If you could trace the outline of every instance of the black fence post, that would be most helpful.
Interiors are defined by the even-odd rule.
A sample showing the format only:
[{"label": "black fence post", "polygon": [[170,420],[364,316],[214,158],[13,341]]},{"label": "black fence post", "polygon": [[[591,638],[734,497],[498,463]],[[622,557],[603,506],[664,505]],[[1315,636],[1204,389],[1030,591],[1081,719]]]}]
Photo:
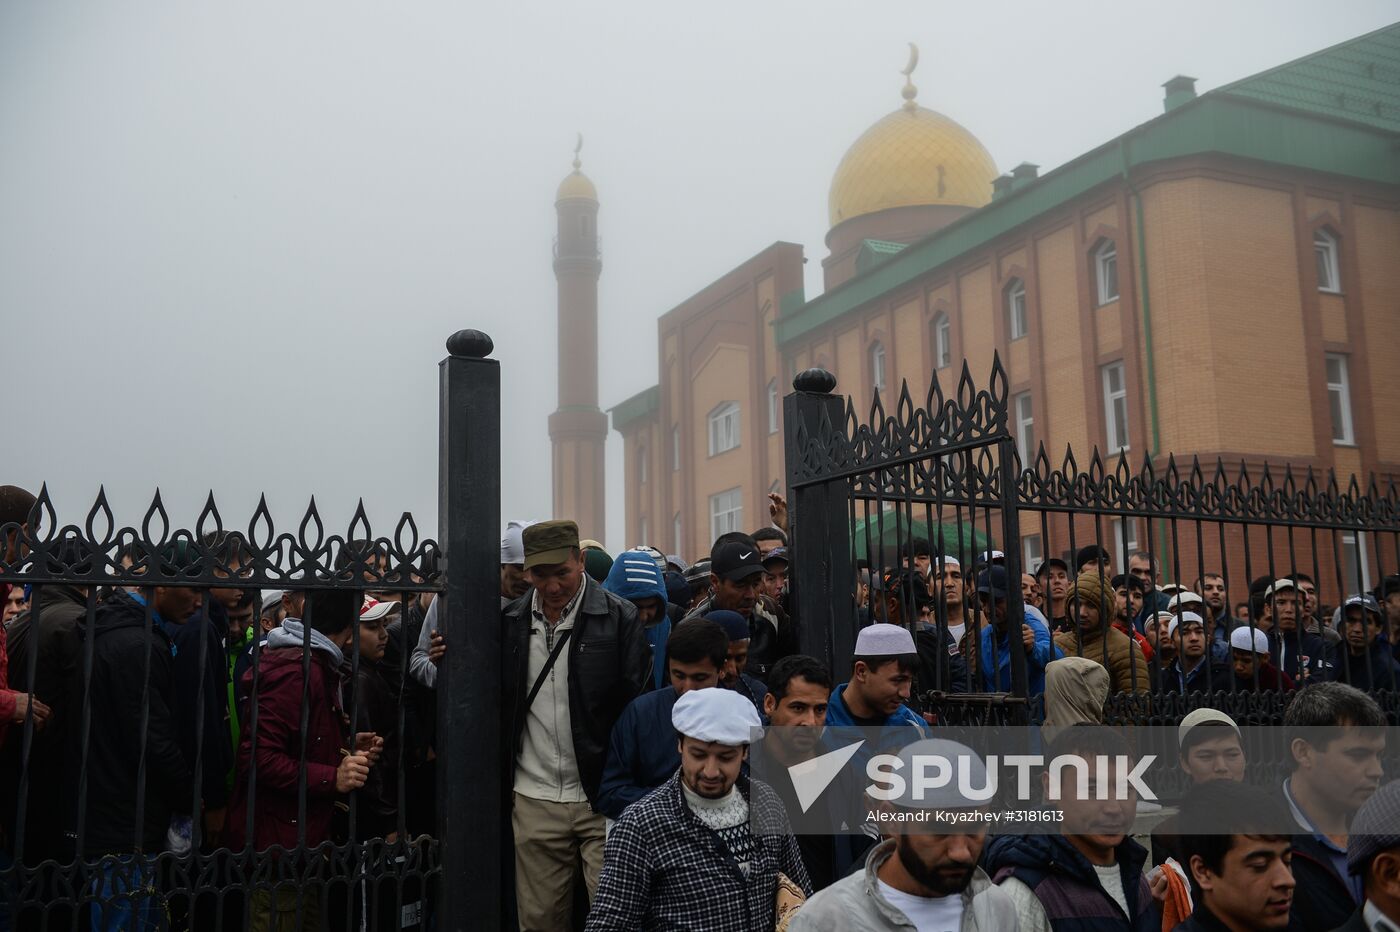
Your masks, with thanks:
[{"label": "black fence post", "polygon": [[1011,691],[1014,696],[1029,698],[1029,685],[1026,657],[1018,642],[1025,616],[1021,584],[1023,572],[1018,503],[1018,486],[1020,475],[1014,439],[1007,436],[996,443],[998,460],[996,470],[999,479],[1004,561],[1008,585],[1007,608],[1007,624],[1012,633],[1009,640],[1010,656]]},{"label": "black fence post", "polygon": [[437,930],[499,929],[503,917],[502,836],[499,803],[502,799],[501,724],[498,714],[501,692],[498,524],[500,517],[500,374],[498,361],[485,358],[494,348],[490,337],[478,331],[462,329],[446,340],[450,356],[440,363],[439,535],[445,558],[443,602],[439,615],[448,648],[437,675],[437,832],[440,860]]},{"label": "black fence post", "polygon": [[784,398],[785,447],[789,516],[789,532],[793,555],[791,597],[798,624],[801,650],[826,663],[838,682],[848,680],[857,629],[855,605],[856,573],[852,562],[850,512],[850,479],[802,484],[802,465],[808,444],[840,434],[845,428],[845,399],[833,394],[837,381],[830,372],[813,368],[798,374],[793,381],[794,392]]}]

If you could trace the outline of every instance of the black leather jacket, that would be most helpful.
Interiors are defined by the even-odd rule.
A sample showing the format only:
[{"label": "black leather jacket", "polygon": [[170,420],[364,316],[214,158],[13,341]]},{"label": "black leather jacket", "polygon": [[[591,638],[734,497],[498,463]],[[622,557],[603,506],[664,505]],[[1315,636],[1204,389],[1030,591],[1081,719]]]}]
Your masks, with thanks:
[{"label": "black leather jacket", "polygon": [[[595,804],[613,725],[624,708],[650,686],[653,652],[644,635],[634,606],[585,577],[585,587],[568,646],[568,688],[573,746],[581,783],[590,802]],[[528,681],[530,615],[534,595],[533,588],[503,609],[503,710],[509,744],[504,789],[508,794],[513,783],[515,764],[522,745],[526,713],[525,702],[533,683]]]},{"label": "black leather jacket", "polygon": [[[797,627],[777,603],[767,595],[760,595],[749,618],[751,635],[747,665],[745,671],[765,683],[769,670],[779,659],[800,652],[800,648]],[[712,594],[699,604],[686,615],[686,619],[706,617],[714,608]]]}]

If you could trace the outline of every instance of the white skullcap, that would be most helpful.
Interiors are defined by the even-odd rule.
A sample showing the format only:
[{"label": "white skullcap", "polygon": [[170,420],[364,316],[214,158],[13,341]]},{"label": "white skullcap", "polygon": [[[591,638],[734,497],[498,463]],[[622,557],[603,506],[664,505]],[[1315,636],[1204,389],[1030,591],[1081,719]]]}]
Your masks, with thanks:
[{"label": "white skullcap", "polygon": [[872,657],[910,655],[917,653],[912,636],[903,626],[887,623],[874,623],[860,630],[856,643],[854,657]]},{"label": "white skullcap", "polygon": [[1265,598],[1271,598],[1278,592],[1288,589],[1297,590],[1297,584],[1293,579],[1282,578],[1274,581],[1265,591]]},{"label": "white skullcap", "polygon": [[960,567],[960,562],[957,557],[949,555],[942,555],[935,561],[942,566],[949,566]]},{"label": "white skullcap", "polygon": [[1257,654],[1269,654],[1269,648],[1267,638],[1264,632],[1256,627],[1252,629],[1246,626],[1241,626],[1232,631],[1230,637],[1231,648],[1247,651],[1251,650]]},{"label": "white skullcap", "polygon": [[[1204,628],[1205,622],[1202,616],[1193,612],[1182,612],[1179,617],[1172,615],[1167,627],[1167,636],[1171,637],[1179,624],[1192,623],[1199,624]],[[1163,613],[1159,613],[1158,615],[1159,619]]]},{"label": "white skullcap", "polygon": [[749,745],[752,739],[752,730],[762,728],[762,723],[753,702],[740,693],[721,687],[710,687],[688,691],[676,701],[672,711],[672,725],[679,734],[707,743],[717,743],[729,746]]},{"label": "white skullcap", "polygon": [[500,564],[506,564],[519,565],[525,563],[523,539],[523,530],[535,522],[511,519],[508,523],[501,541]]},{"label": "white skullcap", "polygon": [[1178,743],[1184,745],[1187,735],[1192,728],[1210,722],[1216,722],[1229,725],[1234,731],[1236,735],[1240,734],[1239,726],[1226,712],[1207,707],[1201,707],[1190,712],[1181,721],[1178,731]]},{"label": "white skullcap", "polygon": [[1168,608],[1175,608],[1183,604],[1193,603],[1196,604],[1204,604],[1204,598],[1197,593],[1187,590],[1183,590],[1172,596],[1168,602]]}]

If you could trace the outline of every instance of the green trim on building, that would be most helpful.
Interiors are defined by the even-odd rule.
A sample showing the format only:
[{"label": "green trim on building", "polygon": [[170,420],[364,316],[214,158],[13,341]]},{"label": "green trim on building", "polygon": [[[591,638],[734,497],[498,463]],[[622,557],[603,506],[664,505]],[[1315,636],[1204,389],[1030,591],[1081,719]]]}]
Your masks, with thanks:
[{"label": "green trim on building", "polygon": [[905,249],[908,244],[874,239],[864,239],[855,260],[855,266],[857,274],[862,274]]},{"label": "green trim on building", "polygon": [[780,296],[779,305],[780,316],[785,316],[801,308],[805,302],[805,290],[800,287]]},{"label": "green trim on building", "polygon": [[644,390],[609,409],[613,430],[621,430],[628,425],[659,410],[659,399],[660,395],[659,384]]},{"label": "green trim on building", "polygon": [[[1132,168],[1172,159],[1203,154],[1223,155],[1391,185],[1400,185],[1400,135],[1382,127],[1261,99],[1266,83],[1248,84],[1272,74],[1274,83],[1284,81],[1287,72],[1278,69],[1206,94],[1135,128],[960,219],[797,309],[784,311],[775,327],[779,346],[792,343],[839,318],[973,251],[1102,185],[1121,180]],[[1296,67],[1345,50],[1366,39],[1375,48],[1400,43],[1400,24],[1283,67]],[[1387,104],[1400,106],[1400,90],[1391,73]]]}]

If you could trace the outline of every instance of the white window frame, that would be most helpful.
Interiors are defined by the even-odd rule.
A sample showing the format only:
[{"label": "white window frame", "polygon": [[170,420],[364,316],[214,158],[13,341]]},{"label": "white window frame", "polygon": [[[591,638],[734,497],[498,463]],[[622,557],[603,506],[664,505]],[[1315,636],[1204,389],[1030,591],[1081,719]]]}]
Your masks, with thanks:
[{"label": "white window frame", "polygon": [[712,409],[708,417],[709,456],[715,456],[740,447],[740,408],[738,402],[726,401]]},{"label": "white window frame", "polygon": [[1119,281],[1116,242],[1106,239],[1095,249],[1094,256],[1095,280],[1098,306],[1102,306],[1119,300]]},{"label": "white window frame", "polygon": [[[1332,438],[1335,445],[1355,446],[1355,434],[1349,387],[1348,359],[1346,354],[1328,353],[1326,357],[1325,368],[1330,411],[1334,397],[1337,402],[1337,408],[1332,417]],[[1333,362],[1337,363],[1339,381],[1334,381],[1329,370]]]},{"label": "white window frame", "polygon": [[681,445],[680,426],[674,423],[671,429],[671,468],[674,473],[680,471],[681,465]]},{"label": "white window frame", "polygon": [[637,480],[639,485],[646,485],[649,479],[648,451],[645,447],[641,447],[638,451]]},{"label": "white window frame", "polygon": [[1021,460],[1022,468],[1029,468],[1033,463],[1036,453],[1034,431],[1033,400],[1030,392],[1023,392],[1013,397],[1013,410],[1017,450]]},{"label": "white window frame", "polygon": [[[1111,518],[1109,525],[1113,551],[1115,557],[1114,566],[1123,568],[1121,572],[1125,572],[1130,556],[1141,549],[1137,534],[1138,530],[1135,518],[1122,519],[1118,518]],[[1126,543],[1123,538],[1124,520],[1128,522],[1127,527],[1128,535]]]},{"label": "white window frame", "polygon": [[1042,538],[1040,534],[1022,536],[1022,566],[1023,572],[1033,574],[1044,558]]},{"label": "white window frame", "polygon": [[1367,536],[1365,532],[1348,531],[1341,534],[1341,552],[1343,580],[1343,590],[1348,594],[1356,594],[1354,589],[1358,576],[1358,560],[1360,570],[1361,592],[1368,592],[1373,586],[1369,563]]},{"label": "white window frame", "polygon": [[882,343],[877,340],[871,344],[869,352],[872,386],[874,390],[886,390],[886,353]]},{"label": "white window frame", "polygon": [[1318,229],[1314,234],[1313,242],[1317,268],[1318,288],[1320,292],[1336,294],[1341,293],[1339,254],[1339,246],[1337,237],[1326,229]]},{"label": "white window frame", "polygon": [[951,363],[951,324],[947,314],[941,312],[934,318],[933,325],[934,369],[947,368]]},{"label": "white window frame", "polygon": [[[1130,445],[1130,427],[1127,400],[1127,388],[1125,364],[1121,360],[1101,366],[1101,381],[1104,406],[1106,453],[1113,454],[1128,450]],[[1112,376],[1116,371],[1120,388],[1116,390],[1112,388]],[[1117,425],[1118,419],[1115,415],[1121,410],[1122,432],[1120,437]]]},{"label": "white window frame", "polygon": [[709,496],[709,503],[711,534],[711,540],[717,539],[721,534],[742,530],[743,523],[742,487],[735,487]]},{"label": "white window frame", "polygon": [[1028,332],[1028,323],[1026,305],[1026,289],[1023,281],[1014,278],[1006,290],[1006,308],[1009,339],[1014,340],[1020,339],[1026,336]]},{"label": "white window frame", "polygon": [[768,423],[768,430],[769,434],[777,433],[779,428],[779,410],[777,377],[770,379],[767,389]]}]

